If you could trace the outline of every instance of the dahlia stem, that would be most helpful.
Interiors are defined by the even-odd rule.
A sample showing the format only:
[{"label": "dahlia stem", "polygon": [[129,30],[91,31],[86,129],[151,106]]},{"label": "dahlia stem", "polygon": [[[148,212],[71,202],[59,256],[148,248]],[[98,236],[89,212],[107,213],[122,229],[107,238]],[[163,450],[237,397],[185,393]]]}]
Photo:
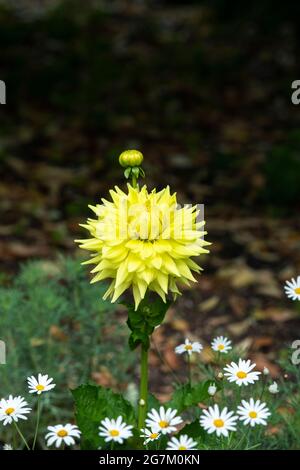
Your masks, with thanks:
[{"label": "dahlia stem", "polygon": [[137,180],[136,176],[132,173],[132,187],[135,188],[137,187]]},{"label": "dahlia stem", "polygon": [[148,350],[143,344],[141,347],[141,367],[140,390],[140,395],[138,413],[138,428],[141,429],[144,427],[147,410],[148,392]]}]

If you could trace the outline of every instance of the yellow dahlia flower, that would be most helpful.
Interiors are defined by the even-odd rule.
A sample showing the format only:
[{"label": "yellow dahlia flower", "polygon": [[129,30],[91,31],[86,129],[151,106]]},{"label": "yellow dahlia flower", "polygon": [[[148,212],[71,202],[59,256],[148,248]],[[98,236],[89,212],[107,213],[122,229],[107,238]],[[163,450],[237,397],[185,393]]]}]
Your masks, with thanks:
[{"label": "yellow dahlia flower", "polygon": [[91,282],[97,282],[108,278],[113,279],[103,298],[110,297],[112,302],[116,301],[126,289],[132,287],[136,310],[148,290],[156,292],[165,303],[168,292],[172,293],[175,298],[180,293],[177,284],[181,283],[189,285],[189,281],[196,281],[191,271],[198,272],[202,269],[190,258],[209,251],[203,247],[210,244],[202,239],[206,232],[202,231],[205,221],[196,221],[199,213],[196,206],[185,206],[181,208],[177,205],[176,194],[170,194],[169,186],[157,193],[155,189],[149,193],[146,186],[141,189],[135,188],[128,184],[128,190],[127,194],[117,187],[110,191],[111,201],[102,199],[102,203],[95,206],[89,206],[96,215],[96,219],[88,219],[87,224],[81,225],[90,232],[91,238],[83,240],[77,240],[82,248],[94,252],[91,259],[83,263],[97,265],[91,272],[95,275]]}]

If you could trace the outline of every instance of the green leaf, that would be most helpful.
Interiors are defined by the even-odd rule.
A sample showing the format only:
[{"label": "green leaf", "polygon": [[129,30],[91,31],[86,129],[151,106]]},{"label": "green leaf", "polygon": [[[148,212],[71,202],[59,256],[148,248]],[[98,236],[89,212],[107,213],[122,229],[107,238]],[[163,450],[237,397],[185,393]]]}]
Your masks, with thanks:
[{"label": "green leaf", "polygon": [[129,167],[125,169],[124,174],[125,178],[128,179],[129,179],[129,176],[130,178],[132,168],[130,167]]},{"label": "green leaf", "polygon": [[137,178],[139,177],[140,169],[139,167],[132,167],[131,170],[134,176]]},{"label": "green leaf", "polygon": [[141,344],[148,349],[150,344],[149,337],[153,332],[155,327],[161,324],[169,307],[171,302],[169,301],[165,303],[159,297],[153,300],[148,296],[142,300],[136,312],[134,305],[129,304],[125,304],[128,309],[128,317],[127,324],[131,331],[131,334],[129,340],[129,346],[132,350],[136,348]]},{"label": "green leaf", "polygon": [[135,424],[136,417],[131,404],[120,395],[115,393],[108,389],[98,386],[88,384],[84,384],[72,391],[75,402],[76,414],[76,419],[78,426],[82,433],[81,447],[85,449],[98,449],[100,445],[104,443],[103,439],[98,436],[100,421],[107,417],[111,418],[116,418],[121,415],[127,424]]},{"label": "green leaf", "polygon": [[178,387],[173,394],[172,399],[167,405],[175,409],[180,413],[186,409],[193,406],[197,406],[199,403],[204,402],[210,397],[208,393],[208,388],[211,384],[211,380],[203,382],[199,382],[191,387],[189,384],[185,384]]},{"label": "green leaf", "polygon": [[198,419],[191,422],[193,423],[188,424],[181,429],[179,435],[187,435],[187,436],[197,440],[200,438],[205,441],[206,433],[204,430],[200,425],[199,421]]}]

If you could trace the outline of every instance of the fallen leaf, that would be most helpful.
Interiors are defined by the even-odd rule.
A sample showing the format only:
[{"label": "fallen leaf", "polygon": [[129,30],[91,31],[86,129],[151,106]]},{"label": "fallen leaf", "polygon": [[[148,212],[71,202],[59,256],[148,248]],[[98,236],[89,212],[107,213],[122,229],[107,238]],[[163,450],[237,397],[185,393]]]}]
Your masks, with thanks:
[{"label": "fallen leaf", "polygon": [[41,338],[31,338],[30,341],[30,345],[33,347],[37,347],[42,345],[45,344],[45,340]]},{"label": "fallen leaf", "polygon": [[228,325],[228,329],[231,334],[235,336],[240,336],[246,333],[253,322],[251,318],[246,318],[246,319],[240,322],[233,323]]},{"label": "fallen leaf", "polygon": [[220,298],[217,296],[213,296],[204,301],[199,304],[198,309],[202,312],[206,312],[210,311],[216,307],[219,303],[220,302]]},{"label": "fallen leaf", "polygon": [[52,325],[49,329],[49,333],[52,338],[58,341],[64,342],[68,340],[68,336],[65,333],[60,327],[56,325]]}]

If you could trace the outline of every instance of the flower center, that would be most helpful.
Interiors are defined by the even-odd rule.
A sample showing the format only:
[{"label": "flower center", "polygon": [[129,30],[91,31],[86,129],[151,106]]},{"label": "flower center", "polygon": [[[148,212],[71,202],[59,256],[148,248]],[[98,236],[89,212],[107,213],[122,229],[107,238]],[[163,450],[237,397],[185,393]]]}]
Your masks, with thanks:
[{"label": "flower center", "polygon": [[118,434],[120,434],[118,430],[112,429],[114,430],[112,430],[109,432],[112,437],[116,437],[120,435]]},{"label": "flower center", "polygon": [[300,295],[300,287],[298,287],[294,289],[295,294]]},{"label": "flower center", "polygon": [[192,345],[185,345],[185,350],[190,351],[188,350],[192,350]]},{"label": "flower center", "polygon": [[159,426],[162,428],[164,428],[168,427],[169,423],[166,421],[163,420],[159,422]]},{"label": "flower center", "polygon": [[250,411],[249,413],[249,417],[253,419],[255,419],[257,416],[257,412],[253,411]]},{"label": "flower center", "polygon": [[219,351],[224,350],[224,345],[223,344],[219,344],[218,346],[218,350],[221,350]]},{"label": "flower center", "polygon": [[39,384],[36,386],[36,390],[39,391],[43,391],[45,388],[43,385]]},{"label": "flower center", "polygon": [[153,433],[149,436],[150,438],[151,439],[156,439],[158,437],[158,433]]},{"label": "flower center", "polygon": [[188,449],[184,446],[180,446],[179,445],[178,450],[186,450]]},{"label": "flower center", "polygon": [[218,428],[220,428],[224,426],[224,421],[221,419],[215,419],[213,422],[214,426]]},{"label": "flower center", "polygon": [[243,371],[238,371],[240,372],[236,372],[238,373],[236,374],[239,379],[243,379],[247,377],[247,373]]},{"label": "flower center", "polygon": [[5,411],[5,412],[7,415],[11,415],[15,410],[14,408],[10,407],[11,408],[7,408]]},{"label": "flower center", "polygon": [[68,432],[64,429],[62,429],[58,431],[57,434],[58,436],[62,438],[67,436],[68,434]]}]

